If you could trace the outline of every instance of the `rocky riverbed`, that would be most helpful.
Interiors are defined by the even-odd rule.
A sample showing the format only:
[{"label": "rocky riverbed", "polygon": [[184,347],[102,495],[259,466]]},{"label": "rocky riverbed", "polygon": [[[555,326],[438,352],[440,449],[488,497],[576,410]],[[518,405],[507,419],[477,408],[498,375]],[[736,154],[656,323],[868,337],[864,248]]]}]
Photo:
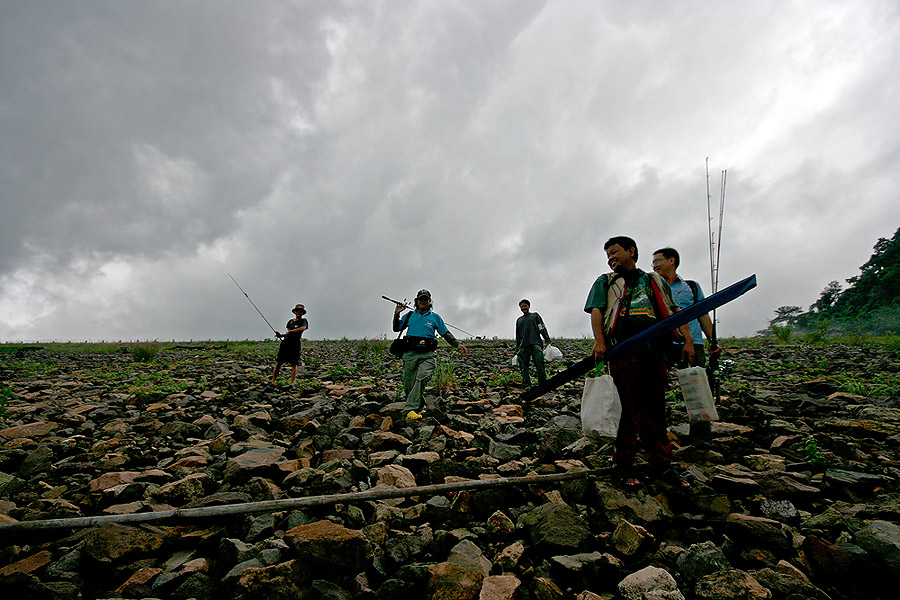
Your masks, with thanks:
[{"label": "rocky riverbed", "polygon": [[[670,425],[676,460],[691,477],[689,491],[648,479],[640,490],[626,490],[606,470],[610,449],[588,441],[580,431],[580,380],[523,407],[518,376],[510,369],[511,341],[475,340],[466,360],[445,346],[423,420],[404,420],[398,364],[381,341],[312,341],[303,347],[305,364],[295,386],[269,384],[276,345],[269,343],[166,344],[143,355],[130,346],[3,347],[0,353],[0,521],[0,588],[8,598],[312,599],[560,599],[895,598],[900,575],[900,351],[860,346],[813,347],[736,344],[725,353],[719,418],[708,437],[692,439],[676,390],[670,393]],[[351,497],[301,506],[275,505],[239,514],[213,514],[224,506],[409,488],[461,483],[461,489],[373,499]],[[23,529],[19,523],[100,516],[91,526]],[[557,343],[570,362],[587,354],[586,339]],[[170,516],[142,523],[105,521],[106,516]],[[466,486],[469,481],[500,482],[531,476],[532,484]],[[173,509],[208,509],[209,516],[179,517]],[[568,473],[572,478],[549,481],[541,476]]]}]

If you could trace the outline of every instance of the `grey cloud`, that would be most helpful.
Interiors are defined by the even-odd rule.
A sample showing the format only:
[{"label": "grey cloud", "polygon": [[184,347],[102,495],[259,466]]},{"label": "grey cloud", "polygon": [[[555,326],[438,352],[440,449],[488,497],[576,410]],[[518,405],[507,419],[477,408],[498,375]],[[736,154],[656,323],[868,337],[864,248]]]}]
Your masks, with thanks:
[{"label": "grey cloud", "polygon": [[[638,239],[646,269],[652,249],[671,244],[683,252],[687,274],[705,283],[708,269],[703,159],[711,155],[714,201],[720,164],[730,172],[722,277],[723,285],[757,270],[762,284],[752,300],[727,310],[725,332],[752,333],[783,303],[809,304],[828,280],[854,275],[886,222],[896,223],[897,134],[884,124],[893,115],[895,80],[887,57],[896,49],[895,11],[847,11],[838,2],[814,8],[773,3],[692,5],[513,2],[438,4],[411,1],[388,3],[50,2],[4,3],[0,34],[0,79],[16,83],[0,91],[0,302],[1,337],[262,337],[266,326],[224,274],[231,271],[278,327],[296,301],[307,304],[313,338],[387,334],[391,307],[379,295],[411,296],[419,287],[431,287],[444,319],[481,335],[510,335],[520,297],[529,294],[555,335],[583,336],[589,331],[581,307],[592,280],[606,268],[601,246],[606,237],[624,232]],[[839,221],[856,251],[851,257],[828,238]],[[783,256],[816,255],[816,268],[799,269]],[[845,57],[844,71],[823,58],[826,45]],[[836,90],[833,98],[817,98],[821,89]]]}]

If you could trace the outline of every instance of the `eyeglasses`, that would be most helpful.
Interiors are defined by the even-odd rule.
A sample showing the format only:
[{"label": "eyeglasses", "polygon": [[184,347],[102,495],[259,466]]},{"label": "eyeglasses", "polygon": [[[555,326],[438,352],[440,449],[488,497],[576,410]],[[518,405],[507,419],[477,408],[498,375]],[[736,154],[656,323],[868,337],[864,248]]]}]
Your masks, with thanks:
[{"label": "eyeglasses", "polygon": [[656,265],[659,264],[664,261],[669,260],[673,260],[668,258],[663,258],[661,259],[653,259],[651,263],[652,265]]}]

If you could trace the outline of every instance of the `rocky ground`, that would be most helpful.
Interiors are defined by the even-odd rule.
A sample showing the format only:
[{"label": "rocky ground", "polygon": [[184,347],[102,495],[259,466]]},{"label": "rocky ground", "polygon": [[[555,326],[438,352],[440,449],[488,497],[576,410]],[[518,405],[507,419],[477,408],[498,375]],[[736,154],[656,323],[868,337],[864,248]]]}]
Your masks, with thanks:
[{"label": "rocky ground", "polygon": [[[812,347],[736,344],[726,354],[720,417],[709,438],[692,439],[675,391],[669,397],[675,458],[691,476],[690,491],[648,480],[639,490],[626,490],[605,470],[566,480],[435,493],[187,519],[171,518],[144,523],[99,522],[91,526],[24,530],[17,522],[156,512],[469,481],[555,474],[608,467],[609,449],[587,441],[579,430],[580,380],[523,408],[518,377],[510,370],[511,342],[476,340],[467,360],[443,346],[439,371],[423,420],[403,420],[398,363],[379,341],[308,342],[304,348],[305,367],[295,387],[269,385],[274,344],[166,344],[154,359],[130,347],[3,347],[0,356],[0,400],[7,400],[0,422],[0,588],[8,598],[315,599],[558,599],[895,598],[900,570],[900,351],[855,346]],[[585,339],[558,343],[570,362],[587,354]]]}]

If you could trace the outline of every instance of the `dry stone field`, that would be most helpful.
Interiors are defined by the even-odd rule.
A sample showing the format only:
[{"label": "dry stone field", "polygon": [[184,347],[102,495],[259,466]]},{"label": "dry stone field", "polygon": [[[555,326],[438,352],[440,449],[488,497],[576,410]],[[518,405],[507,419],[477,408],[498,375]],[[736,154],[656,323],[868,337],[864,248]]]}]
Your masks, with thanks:
[{"label": "dry stone field", "polygon": [[[386,351],[387,341],[307,341],[296,386],[269,383],[276,347],[272,342],[163,344],[147,349],[129,345],[3,346],[0,357],[0,579],[3,599],[136,598],[219,600],[484,599],[592,600],[601,599],[895,599],[900,577],[900,351],[862,345],[799,346],[757,341],[725,344],[719,417],[709,437],[692,439],[676,387],[669,393],[670,425],[676,460],[692,480],[689,491],[650,479],[638,490],[624,489],[608,470],[610,447],[586,440],[580,429],[581,380],[523,407],[519,377],[509,365],[514,345],[506,340],[473,340],[468,359],[442,345],[424,419],[404,420],[399,362]],[[551,372],[587,355],[588,340],[558,341],[565,358]]]}]

